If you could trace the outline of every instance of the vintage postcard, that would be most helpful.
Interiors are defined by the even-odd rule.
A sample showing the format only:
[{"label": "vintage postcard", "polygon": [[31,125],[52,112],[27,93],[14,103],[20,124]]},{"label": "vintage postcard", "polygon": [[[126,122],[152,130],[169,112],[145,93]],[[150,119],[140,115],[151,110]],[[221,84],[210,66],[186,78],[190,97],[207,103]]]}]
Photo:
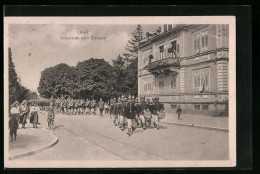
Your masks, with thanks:
[{"label": "vintage postcard", "polygon": [[174,168],[181,167],[236,167],[236,18],[232,16],[165,16],[125,17],[4,17],[4,136],[4,168],[145,168],[168,167]]}]

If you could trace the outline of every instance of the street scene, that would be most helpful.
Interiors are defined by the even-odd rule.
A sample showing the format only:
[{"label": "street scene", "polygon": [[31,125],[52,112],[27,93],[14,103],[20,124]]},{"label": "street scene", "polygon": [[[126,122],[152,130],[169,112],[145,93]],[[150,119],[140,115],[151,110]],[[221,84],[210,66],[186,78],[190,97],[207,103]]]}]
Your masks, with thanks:
[{"label": "street scene", "polygon": [[[84,115],[70,116],[58,114],[55,117],[55,122],[53,128],[49,131],[58,137],[58,143],[52,147],[34,154],[16,159],[19,160],[188,160],[228,160],[228,133],[224,131],[196,128],[189,126],[178,125],[162,122],[159,131],[149,126],[144,130],[138,127],[130,138],[127,134],[127,131],[122,131],[114,125],[108,113],[103,116],[96,115]],[[31,148],[32,142],[21,142],[25,135],[28,141],[34,139],[30,137],[38,136],[33,142],[39,147],[46,145],[53,141],[52,139],[46,139],[47,131],[45,134],[39,133],[35,135],[29,132],[34,131],[32,125],[28,125],[28,129],[20,130],[20,138],[10,146],[11,153],[20,150],[26,150]],[[45,119],[47,119],[45,115],[40,114],[40,120],[44,125],[40,125],[39,129],[43,128],[48,129],[47,123],[44,123]],[[24,143],[27,147],[18,147]]]},{"label": "street scene", "polygon": [[[49,19],[43,19],[40,24],[35,18],[28,18],[27,23],[9,23],[7,30],[8,44],[5,61],[8,61],[8,85],[4,84],[8,89],[8,115],[6,115],[5,136],[8,147],[5,152],[9,161],[17,164],[30,161],[102,161],[221,161],[231,160],[230,153],[230,132],[234,135],[230,128],[230,117],[234,118],[229,112],[229,28],[229,24],[177,24],[172,22],[153,24],[138,23],[130,24],[88,24],[88,20],[75,24],[54,22]],[[63,167],[58,162],[56,167]]]}]

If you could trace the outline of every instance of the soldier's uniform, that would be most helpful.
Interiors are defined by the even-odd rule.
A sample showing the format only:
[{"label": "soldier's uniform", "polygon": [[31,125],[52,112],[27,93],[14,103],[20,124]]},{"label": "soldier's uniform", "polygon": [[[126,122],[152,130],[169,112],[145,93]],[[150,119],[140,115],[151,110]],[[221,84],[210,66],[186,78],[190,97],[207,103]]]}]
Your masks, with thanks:
[{"label": "soldier's uniform", "polygon": [[99,110],[100,112],[100,116],[104,115],[103,114],[104,106],[104,100],[103,102],[102,97],[98,103]]},{"label": "soldier's uniform", "polygon": [[75,102],[74,99],[71,99],[69,103],[69,113],[70,115],[73,114],[74,110],[74,106]]},{"label": "soldier's uniform", "polygon": [[127,120],[128,133],[126,133],[130,136],[131,136],[135,128],[134,126],[135,120],[135,105],[134,100],[133,102],[130,96],[129,96],[128,100],[125,106],[125,112]]},{"label": "soldier's uniform", "polygon": [[122,132],[125,128],[126,114],[125,108],[126,110],[126,99],[123,95],[122,98],[122,100],[120,109],[120,113],[119,118],[120,124],[119,128],[121,128]]},{"label": "soldier's uniform", "polygon": [[118,99],[118,103],[117,101],[116,105],[114,109],[114,113],[117,124],[116,125],[120,126],[120,121],[121,107],[122,106],[121,103],[122,102],[120,96]]},{"label": "soldier's uniform", "polygon": [[160,109],[160,104],[157,102],[155,101],[157,100],[153,99],[153,103],[151,104],[149,108],[152,114],[152,120],[151,120],[154,125],[154,127],[158,129],[159,131],[159,122],[158,113]]},{"label": "soldier's uniform", "polygon": [[69,112],[68,107],[69,109],[69,101],[70,103],[69,99],[70,98],[66,99],[65,98],[64,107],[65,114],[68,114]]},{"label": "soldier's uniform", "polygon": [[145,97],[142,97],[139,105],[140,110],[139,115],[143,129],[145,130],[146,128],[146,119],[144,115],[144,111],[147,109],[147,105],[145,101]]},{"label": "soldier's uniform", "polygon": [[116,100],[111,98],[110,103],[110,117],[111,119],[114,115],[113,111],[114,113],[114,106],[116,101],[114,101]]},{"label": "soldier's uniform", "polygon": [[97,115],[96,114],[96,100],[93,99],[90,103],[91,107],[91,114]]},{"label": "soldier's uniform", "polygon": [[80,106],[79,104],[80,109],[79,113],[82,114],[84,114],[85,110],[85,105],[84,107],[85,103],[85,102],[82,98],[80,101]]},{"label": "soldier's uniform", "polygon": [[80,101],[78,98],[77,100],[75,100],[74,109],[74,113],[76,116],[79,112],[79,109]]},{"label": "soldier's uniform", "polygon": [[65,110],[64,112],[65,104],[65,97],[64,99],[63,94],[60,99],[60,103],[61,113],[64,114]]},{"label": "soldier's uniform", "polygon": [[90,103],[89,99],[86,99],[85,106],[85,112],[86,116],[87,114],[91,114],[90,109]]}]

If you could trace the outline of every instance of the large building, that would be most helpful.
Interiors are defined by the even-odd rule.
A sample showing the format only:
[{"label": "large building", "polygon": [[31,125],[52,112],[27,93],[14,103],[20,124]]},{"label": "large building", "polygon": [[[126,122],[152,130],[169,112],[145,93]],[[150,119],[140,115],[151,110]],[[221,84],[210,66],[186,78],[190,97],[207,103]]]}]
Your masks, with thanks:
[{"label": "large building", "polygon": [[174,25],[168,24],[161,27],[162,31],[158,30],[155,32],[146,34],[147,38],[140,43],[138,53],[138,93],[139,97],[144,96],[147,98],[159,97],[161,102],[165,103],[166,108],[174,111],[178,104],[180,104],[184,113],[189,113],[211,115],[221,116],[228,115],[228,73],[229,51],[229,26],[223,24],[211,25]]}]

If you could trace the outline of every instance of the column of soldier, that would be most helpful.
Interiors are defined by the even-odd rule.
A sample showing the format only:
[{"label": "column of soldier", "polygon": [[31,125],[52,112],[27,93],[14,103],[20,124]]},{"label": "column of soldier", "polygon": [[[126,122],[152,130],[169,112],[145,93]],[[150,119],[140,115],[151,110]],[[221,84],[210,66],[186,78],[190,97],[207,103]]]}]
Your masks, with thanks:
[{"label": "column of soldier", "polygon": [[148,123],[151,126],[152,123],[154,128],[157,128],[158,131],[159,129],[159,120],[160,118],[164,118],[165,116],[164,112],[162,112],[164,109],[164,105],[159,102],[159,98],[153,98],[151,103],[150,99],[145,100],[145,96],[140,98],[140,102],[138,101],[138,97],[130,96],[128,97],[124,95],[123,95],[117,99],[115,97],[113,100],[110,104],[111,105],[110,110],[110,117],[113,118],[113,123],[114,125],[119,127],[123,132],[127,126],[127,134],[130,136],[134,133],[135,129],[139,127],[143,128],[145,131]]},{"label": "column of soldier", "polygon": [[[159,120],[165,116],[163,112],[164,108],[163,104],[159,103],[159,98],[152,98],[152,102],[150,99],[145,100],[145,97],[141,97],[139,103],[138,97],[122,95],[121,97],[112,99],[108,102],[104,103],[101,98],[98,103],[94,99],[90,101],[89,99],[84,100],[82,99],[74,99],[69,96],[66,100],[64,96],[62,96],[59,98],[55,99],[52,97],[49,101],[54,104],[56,113],[71,115],[92,114],[96,115],[97,106],[100,110],[100,116],[102,114],[104,107],[110,110],[110,118],[113,119],[113,124],[119,127],[123,132],[127,127],[127,133],[130,137],[134,132],[137,127],[142,127],[145,131],[147,124],[151,125],[159,130]],[[107,104],[110,107],[106,107]]]},{"label": "column of soldier", "polygon": [[[70,115],[79,115],[88,114],[92,114],[96,115],[96,111],[97,107],[101,108],[101,107],[104,108],[104,102],[101,100],[98,104],[94,99],[90,101],[89,99],[86,99],[86,101],[82,99],[74,99],[69,96],[66,100],[63,95],[59,98],[55,99],[52,97],[51,96],[50,102],[54,104],[56,113],[58,113]],[[104,111],[102,109],[100,110]],[[101,105],[103,106],[100,106]]]}]

